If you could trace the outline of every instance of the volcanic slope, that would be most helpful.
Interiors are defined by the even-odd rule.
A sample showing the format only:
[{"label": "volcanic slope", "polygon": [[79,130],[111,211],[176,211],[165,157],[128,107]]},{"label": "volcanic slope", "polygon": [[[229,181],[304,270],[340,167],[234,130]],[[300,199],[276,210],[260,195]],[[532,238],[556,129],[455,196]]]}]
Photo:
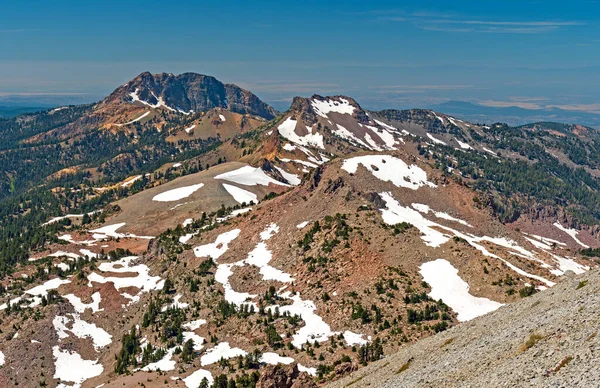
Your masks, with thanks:
[{"label": "volcanic slope", "polygon": [[[482,202],[470,177],[439,164],[439,155],[447,155],[449,145],[451,133],[431,129],[450,121],[450,117],[431,112],[413,111],[406,120],[381,113],[363,111],[354,100],[344,97],[295,98],[291,110],[258,129],[237,135],[209,152],[166,167],[166,177],[178,171],[185,175],[168,182],[144,175],[121,182],[145,189],[97,211],[87,223],[76,221],[60,230],[59,242],[48,244],[2,282],[5,316],[0,347],[5,365],[0,372],[5,381],[91,386],[176,385],[197,386],[201,380],[235,379],[238,386],[258,382],[264,386],[280,372],[300,381],[326,383],[413,342],[553,286],[569,271],[581,273],[596,263],[578,254],[583,245],[596,247],[600,245],[590,230],[580,231],[558,218],[526,219],[531,230],[500,222],[488,204]],[[456,147],[500,164],[512,159],[495,157],[470,138],[471,149]],[[471,126],[484,133],[484,127],[458,122],[465,131]],[[26,362],[33,352],[40,355],[32,366]],[[188,173],[209,163],[209,170]]]}]

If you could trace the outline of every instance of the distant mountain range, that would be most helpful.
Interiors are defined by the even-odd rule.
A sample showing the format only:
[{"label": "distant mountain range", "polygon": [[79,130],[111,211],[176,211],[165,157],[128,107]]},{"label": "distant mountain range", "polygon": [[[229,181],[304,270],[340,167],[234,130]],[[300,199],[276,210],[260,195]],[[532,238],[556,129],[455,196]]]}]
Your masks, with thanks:
[{"label": "distant mountain range", "polygon": [[430,106],[428,108],[456,116],[471,122],[485,123],[489,124],[493,123],[500,122],[515,126],[533,122],[543,121],[547,121],[567,123],[575,123],[598,128],[600,125],[600,114],[588,113],[590,112],[564,110],[559,108],[539,109],[528,109],[517,107],[493,107],[461,101],[449,101],[447,102]]}]

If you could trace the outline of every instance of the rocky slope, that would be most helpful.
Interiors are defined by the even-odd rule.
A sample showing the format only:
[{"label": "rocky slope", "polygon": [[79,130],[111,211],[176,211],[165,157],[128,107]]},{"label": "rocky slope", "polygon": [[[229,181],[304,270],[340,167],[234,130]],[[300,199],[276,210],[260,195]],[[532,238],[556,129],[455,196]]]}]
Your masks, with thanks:
[{"label": "rocky slope", "polygon": [[437,335],[425,339],[327,386],[330,387],[440,387],[479,387],[483,386],[504,387],[524,386],[539,387],[583,387],[594,385],[600,378],[597,366],[599,349],[598,326],[595,314],[600,306],[600,272],[596,269],[582,275],[568,277],[552,288],[521,301],[504,306],[492,313],[457,326]]},{"label": "rocky slope", "polygon": [[[105,136],[121,136],[131,148],[108,161],[89,160],[85,166],[90,175],[69,175],[79,164],[68,164],[48,195],[59,209],[44,218],[29,228],[45,232],[0,282],[0,310],[5,310],[0,347],[4,367],[0,369],[0,379],[21,384],[34,380],[50,386],[198,386],[205,377],[207,381],[235,380],[237,386],[289,386],[313,382],[323,385],[422,339],[554,286],[570,271],[581,273],[596,265],[593,250],[582,256],[581,248],[600,246],[594,228],[581,228],[575,212],[590,196],[563,198],[559,208],[546,201],[508,224],[500,217],[501,199],[516,200],[508,189],[517,166],[545,166],[548,150],[525,153],[533,145],[557,140],[550,131],[474,125],[440,113],[423,110],[368,112],[346,96],[295,98],[289,111],[270,121],[234,112],[226,90],[207,97],[209,111],[189,113],[184,101],[181,83],[193,84],[200,96],[203,85],[218,85],[204,76],[141,75],[99,105],[54,111],[64,130],[83,118]],[[576,175],[589,185],[576,193],[593,192],[594,179]],[[586,134],[563,131],[559,135],[573,142]],[[519,132],[526,141],[520,152],[513,139]],[[565,177],[570,170],[562,164],[553,176]],[[151,112],[131,125],[124,122],[126,116],[135,117]],[[112,170],[132,172],[118,180]],[[33,354],[40,355],[34,365],[26,362]],[[524,190],[523,195],[534,204],[536,199]],[[67,150],[81,143],[63,143]],[[484,186],[498,180],[505,186]],[[67,130],[64,136],[80,136]]]}]

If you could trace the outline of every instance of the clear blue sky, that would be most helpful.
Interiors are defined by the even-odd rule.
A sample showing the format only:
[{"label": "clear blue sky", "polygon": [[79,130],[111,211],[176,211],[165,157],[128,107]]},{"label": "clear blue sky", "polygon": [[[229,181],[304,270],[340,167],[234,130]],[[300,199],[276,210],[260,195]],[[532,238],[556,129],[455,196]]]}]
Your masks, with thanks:
[{"label": "clear blue sky", "polygon": [[213,75],[222,80],[248,88],[278,108],[285,107],[294,95],[327,94],[349,94],[368,108],[415,107],[455,99],[498,105],[504,104],[526,106],[571,105],[579,109],[600,110],[600,97],[597,90],[600,85],[600,4],[596,1],[385,1],[374,2],[362,1],[255,1],[29,1],[3,0],[0,15],[0,94],[84,94],[89,100],[101,97],[143,71],[180,73],[190,71]]}]

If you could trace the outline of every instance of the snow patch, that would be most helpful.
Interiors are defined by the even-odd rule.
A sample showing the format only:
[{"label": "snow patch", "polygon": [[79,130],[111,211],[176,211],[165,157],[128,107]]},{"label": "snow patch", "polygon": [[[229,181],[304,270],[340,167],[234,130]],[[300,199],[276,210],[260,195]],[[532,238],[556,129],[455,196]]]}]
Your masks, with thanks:
[{"label": "snow patch", "polygon": [[196,191],[204,186],[203,182],[194,185],[182,187],[164,192],[153,197],[152,201],[163,202],[170,202],[179,200],[185,198],[189,196]]},{"label": "snow patch", "polygon": [[389,155],[366,155],[351,158],[344,160],[342,168],[349,173],[356,173],[359,164],[361,164],[376,177],[381,180],[387,182],[391,182],[398,187],[403,187],[415,190],[423,186],[436,187],[436,185],[428,181],[426,171],[415,165],[408,165],[400,159]]},{"label": "snow patch", "polygon": [[560,230],[566,233],[573,238],[574,241],[578,244],[585,248],[589,248],[589,246],[581,242],[577,237],[577,236],[579,232],[575,229],[570,229],[562,226],[559,222],[555,222],[553,225]]},{"label": "snow patch", "polygon": [[228,359],[240,356],[244,356],[248,353],[239,348],[231,348],[228,342],[221,342],[216,346],[212,348],[207,350],[205,354],[201,358],[201,366],[211,365],[217,362],[222,358],[224,359]]},{"label": "snow patch", "polygon": [[284,137],[293,143],[305,146],[314,146],[319,148],[324,149],[323,136],[317,132],[312,133],[312,128],[308,127],[309,133],[304,136],[300,136],[296,134],[295,130],[297,121],[291,117],[288,117],[283,123],[278,126],[278,132]]},{"label": "snow patch", "polygon": [[257,195],[253,193],[235,186],[223,183],[222,185],[226,190],[234,199],[236,201],[241,204],[243,203],[247,204],[258,203]]},{"label": "snow patch", "polygon": [[244,167],[215,176],[214,179],[225,180],[243,185],[251,186],[260,185],[267,186],[271,184],[285,186],[289,186],[286,184],[278,181],[265,174],[265,172],[260,168],[256,168],[249,166],[244,166]]},{"label": "snow patch", "polygon": [[502,306],[502,304],[486,298],[475,297],[469,293],[469,285],[459,277],[458,271],[451,263],[444,259],[438,259],[420,265],[420,273],[425,281],[431,286],[431,291],[428,295],[435,300],[442,300],[458,314],[457,319],[462,322],[467,321],[495,310]]}]

